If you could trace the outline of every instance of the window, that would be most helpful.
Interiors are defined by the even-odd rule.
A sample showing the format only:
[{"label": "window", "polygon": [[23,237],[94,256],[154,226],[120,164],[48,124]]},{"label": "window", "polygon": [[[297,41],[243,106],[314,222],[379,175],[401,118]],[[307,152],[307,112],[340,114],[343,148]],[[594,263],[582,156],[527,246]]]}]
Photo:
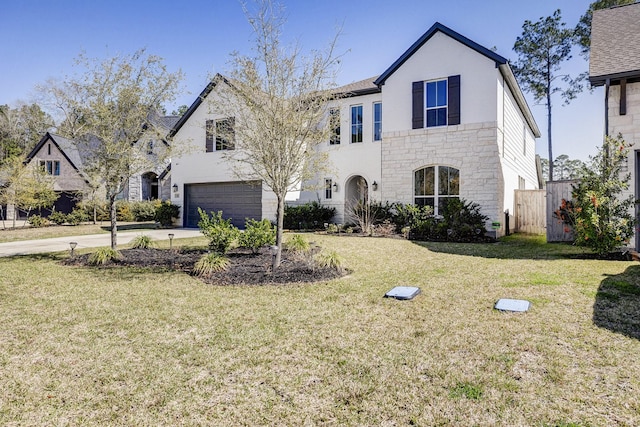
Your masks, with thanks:
[{"label": "window", "polygon": [[526,151],[527,145],[527,138],[526,125],[523,124],[523,155],[526,156],[527,154],[527,149]]},{"label": "window", "polygon": [[47,151],[48,155],[51,155],[51,144],[49,144],[51,143],[47,144]]},{"label": "window", "polygon": [[332,179],[328,178],[326,179],[325,180],[325,199],[331,199],[332,197]]},{"label": "window", "polygon": [[361,104],[356,106],[351,106],[351,143],[358,143],[363,142],[363,108]]},{"label": "window", "polygon": [[459,197],[459,170],[455,168],[444,166],[430,166],[418,170],[414,172],[414,190],[415,204],[421,206],[431,206],[434,210],[436,216],[442,209],[447,200]]},{"label": "window", "polygon": [[447,80],[440,80],[438,81],[425,82],[425,106],[426,110],[425,114],[426,118],[426,127],[443,126],[447,124]]},{"label": "window", "polygon": [[336,108],[332,108],[329,112],[330,115],[329,120],[329,124],[331,133],[329,141],[329,145],[335,145],[340,144],[340,109]]},{"label": "window", "polygon": [[154,144],[153,140],[149,140],[147,144],[147,153],[148,155],[152,155],[153,153]]},{"label": "window", "polygon": [[225,150],[233,150],[235,147],[235,135],[234,126],[235,122],[234,118],[229,118],[216,121],[216,151]]},{"label": "window", "polygon": [[206,120],[206,140],[205,144],[206,152],[209,152],[225,150],[231,150],[235,149],[235,133],[234,128],[235,122],[235,118],[225,118],[227,119],[211,120]]},{"label": "window", "polygon": [[40,166],[47,174],[59,176],[60,174],[60,161],[51,161],[47,160],[49,161],[40,161]]},{"label": "window", "polygon": [[373,104],[373,141],[382,141],[382,103],[378,102]]},{"label": "window", "polygon": [[456,75],[443,79],[412,82],[412,128],[415,129],[430,127],[460,124],[460,76]]}]

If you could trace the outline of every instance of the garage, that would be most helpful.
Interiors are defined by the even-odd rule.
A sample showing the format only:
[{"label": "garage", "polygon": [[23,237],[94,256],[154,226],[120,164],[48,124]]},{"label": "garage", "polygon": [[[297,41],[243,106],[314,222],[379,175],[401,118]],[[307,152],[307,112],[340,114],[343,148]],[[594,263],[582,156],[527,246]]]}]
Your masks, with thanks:
[{"label": "garage", "polygon": [[219,183],[185,184],[184,193],[185,197],[184,222],[184,227],[197,227],[200,219],[198,212],[198,208],[204,209],[207,213],[221,211],[223,212],[223,218],[227,219],[231,218],[234,225],[240,228],[244,228],[246,218],[251,218],[259,220],[262,218],[262,187],[260,181],[250,182],[225,182]]}]

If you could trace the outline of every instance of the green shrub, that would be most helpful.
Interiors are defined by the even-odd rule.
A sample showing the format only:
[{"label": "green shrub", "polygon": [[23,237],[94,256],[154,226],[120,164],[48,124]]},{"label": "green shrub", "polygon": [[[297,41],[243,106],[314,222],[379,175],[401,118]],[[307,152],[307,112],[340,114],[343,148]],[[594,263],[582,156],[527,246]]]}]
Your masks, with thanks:
[{"label": "green shrub", "polygon": [[637,203],[632,194],[623,195],[628,190],[631,174],[624,170],[628,157],[630,146],[619,134],[616,138],[607,136],[603,146],[592,160],[591,167],[584,170],[580,182],[573,187],[572,194],[573,199],[567,207],[567,202],[556,211],[555,215],[573,228],[576,245],[587,247],[600,256],[603,257],[627,244],[633,235],[637,219],[632,213]]},{"label": "green shrub", "polygon": [[120,253],[114,249],[108,248],[100,248],[89,256],[88,263],[95,266],[102,265],[112,261],[118,261],[121,257]]},{"label": "green shrub", "polygon": [[318,266],[322,268],[330,268],[334,269],[339,272],[343,272],[344,268],[343,266],[344,262],[343,258],[335,251],[328,252],[321,252],[320,254],[316,255],[315,260]]},{"label": "green shrub", "polygon": [[324,228],[324,224],[330,222],[334,215],[335,215],[336,209],[332,207],[325,207],[316,201],[304,204],[294,206],[286,205],[283,220],[284,224],[284,228],[292,230],[309,229],[316,229],[316,230]]},{"label": "green shrub", "polygon": [[231,219],[226,220],[222,218],[222,210],[215,213],[211,212],[211,216],[198,207],[198,212],[201,218],[198,225],[203,235],[209,239],[209,248],[214,252],[221,254],[226,254],[234,242],[238,238],[239,230],[231,223]]},{"label": "green shrub", "polygon": [[230,262],[228,258],[223,255],[218,253],[213,252],[202,256],[199,260],[195,263],[193,273],[199,277],[207,277],[214,273],[226,270]]},{"label": "green shrub", "polygon": [[150,221],[154,221],[155,217],[157,204],[152,201],[138,201],[130,203],[131,211],[135,221],[140,222]]},{"label": "green shrub", "polygon": [[142,234],[140,235],[135,237],[131,242],[131,244],[132,248],[137,249],[147,249],[155,246],[155,244],[150,236]]},{"label": "green shrub", "polygon": [[61,212],[57,211],[53,211],[48,217],[48,220],[53,223],[57,225],[61,225],[67,222],[67,215]]},{"label": "green shrub", "polygon": [[286,250],[293,252],[304,253],[310,251],[310,244],[303,236],[298,234],[294,234],[289,238],[287,240],[284,244]]},{"label": "green shrub", "polygon": [[50,225],[49,221],[45,218],[39,215],[31,215],[28,219],[29,224],[33,227],[37,228],[44,227]]},{"label": "green shrub", "polygon": [[432,215],[433,209],[427,206],[399,205],[395,207],[396,213],[396,227],[406,223],[402,228],[409,226],[409,238],[417,240],[447,241],[460,242],[480,242],[487,241],[486,230],[486,222],[489,218],[480,212],[480,207],[477,203],[464,201],[464,199],[450,198],[443,203],[437,216]]},{"label": "green shrub", "polygon": [[172,203],[168,201],[163,201],[156,207],[155,214],[154,218],[161,226],[166,227],[173,225],[173,220],[179,218],[180,212],[180,206]]},{"label": "green shrub", "polygon": [[276,230],[272,223],[267,218],[260,221],[252,219],[247,219],[245,223],[245,230],[239,235],[239,243],[241,247],[250,248],[254,253],[258,253],[260,247],[268,245],[274,245],[276,241]]},{"label": "green shrub", "polygon": [[334,234],[339,232],[339,227],[335,224],[332,223],[327,225],[326,232],[329,234]]},{"label": "green shrub", "polygon": [[85,210],[81,208],[75,207],[71,213],[67,215],[67,222],[70,224],[75,226],[87,221],[88,221],[88,216]]}]

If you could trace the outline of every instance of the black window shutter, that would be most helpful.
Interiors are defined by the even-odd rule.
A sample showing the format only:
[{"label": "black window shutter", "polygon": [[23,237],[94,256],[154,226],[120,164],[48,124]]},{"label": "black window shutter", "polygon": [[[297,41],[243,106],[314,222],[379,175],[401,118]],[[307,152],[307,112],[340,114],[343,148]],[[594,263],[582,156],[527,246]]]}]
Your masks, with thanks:
[{"label": "black window shutter", "polygon": [[448,77],[448,116],[447,125],[459,125],[461,121],[460,106],[460,75],[457,75]]},{"label": "black window shutter", "polygon": [[214,142],[215,124],[214,120],[207,120],[206,123],[206,152],[213,152],[214,150]]},{"label": "black window shutter", "polygon": [[422,81],[412,82],[412,128],[415,129],[424,128],[424,82]]}]

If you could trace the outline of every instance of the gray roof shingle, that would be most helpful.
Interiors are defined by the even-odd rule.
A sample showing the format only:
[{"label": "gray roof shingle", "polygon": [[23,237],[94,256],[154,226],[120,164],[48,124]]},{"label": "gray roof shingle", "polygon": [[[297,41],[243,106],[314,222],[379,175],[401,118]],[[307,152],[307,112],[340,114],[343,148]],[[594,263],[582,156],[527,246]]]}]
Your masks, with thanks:
[{"label": "gray roof shingle", "polygon": [[373,77],[350,83],[346,85],[335,88],[333,92],[347,95],[351,95],[380,92],[379,87],[374,83],[378,76],[373,76]]},{"label": "gray roof shingle", "polygon": [[597,85],[603,84],[607,78],[640,76],[640,2],[628,5],[593,11],[591,34],[591,46],[589,66],[589,78],[592,84]]}]

